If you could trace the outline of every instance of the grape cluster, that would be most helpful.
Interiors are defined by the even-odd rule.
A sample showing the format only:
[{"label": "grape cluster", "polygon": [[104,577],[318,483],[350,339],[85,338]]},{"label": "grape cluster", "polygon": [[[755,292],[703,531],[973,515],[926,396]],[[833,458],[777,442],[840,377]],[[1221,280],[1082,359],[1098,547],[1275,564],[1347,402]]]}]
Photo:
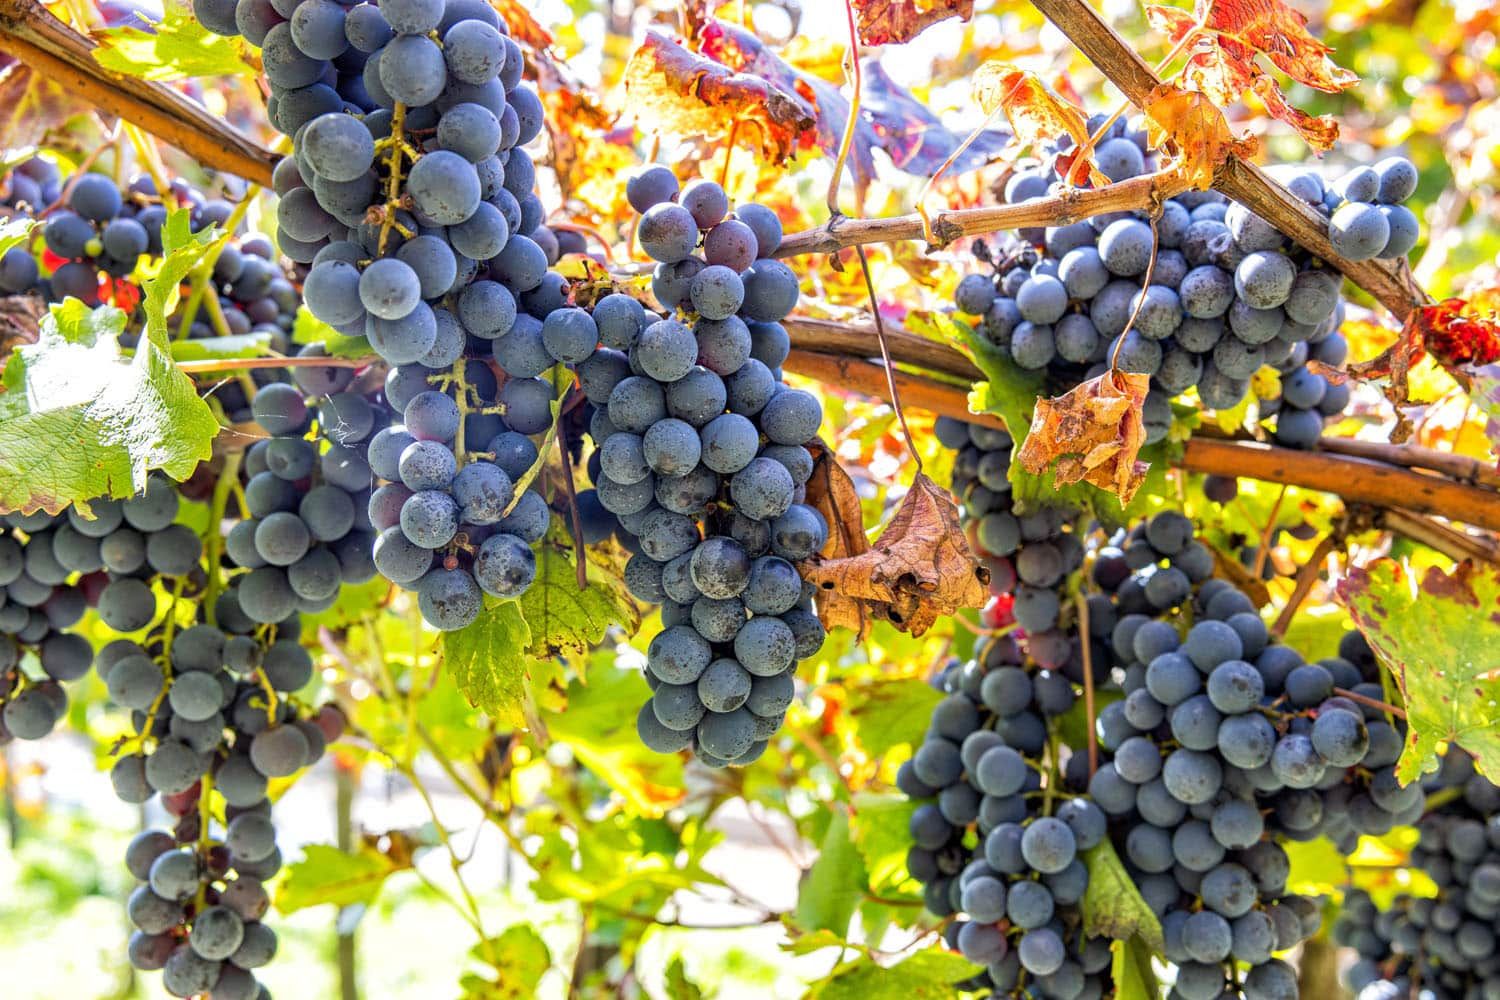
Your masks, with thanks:
[{"label": "grape cluster", "polygon": [[[1360,834],[1383,834],[1422,815],[1421,790],[1401,788],[1393,773],[1404,735],[1375,708],[1382,696],[1374,655],[1356,632],[1346,635],[1336,656],[1312,663],[1272,640],[1253,603],[1232,585],[1213,577],[1214,560],[1185,516],[1169,511],[1106,537],[1095,529],[1077,539],[1088,562],[1087,633],[1068,619],[1036,634],[1058,638],[1053,662],[1041,663],[1029,626],[981,641],[974,662],[948,668],[937,682],[945,692],[924,743],[898,773],[898,786],[920,802],[912,821],[909,871],[925,884],[926,907],[937,915],[964,914],[949,942],[989,970],[976,985],[1010,996],[1022,982],[1044,997],[1094,996],[1108,987],[1056,886],[1058,873],[1043,866],[1074,857],[1068,850],[1046,859],[1038,842],[1025,854],[1027,830],[1046,819],[1047,839],[1082,852],[1107,836],[1148,904],[1161,919],[1180,1000],[1213,1000],[1227,993],[1256,1000],[1296,997],[1296,977],[1274,956],[1316,932],[1320,917],[1316,902],[1287,892],[1289,862],[1282,843],[1326,836],[1347,851]],[[1053,720],[1074,706],[1084,674],[1084,649],[1101,702],[1096,729],[1101,758],[1091,775],[1085,749],[1048,742]],[[1020,882],[1051,889],[1046,950],[1023,944],[1035,932],[1011,906]],[[945,440],[984,457],[1006,454],[1005,441],[945,423]],[[1009,518],[1008,494],[995,491],[961,460],[964,504],[992,493]],[[985,624],[1000,626],[1023,606],[1018,596],[1012,608],[989,609]],[[984,518],[966,511],[968,531],[979,536]],[[1040,890],[1024,888],[1023,905]]]},{"label": "grape cluster", "polygon": [[1085,554],[1078,512],[1063,505],[1036,506],[1022,514],[1012,503],[1009,473],[1013,441],[1005,431],[943,417],[936,422],[935,433],[942,445],[956,451],[950,489],[961,505],[960,516],[969,544],[990,571],[991,592],[1001,597],[1022,632],[1027,655],[1047,669],[1059,669],[1076,652],[1063,625],[1072,619],[1064,604],[1067,579],[1082,566]]},{"label": "grape cluster", "polygon": [[373,434],[378,411],[353,385],[353,371],[347,368],[298,367],[294,382],[273,381],[259,387],[250,406],[255,421],[271,435],[248,449],[243,463],[246,517],[233,525],[225,536],[224,549],[233,565],[245,570],[219,600],[232,601],[237,612],[258,624],[279,624],[301,613],[317,613],[333,605],[341,586],[371,580],[377,572],[371,555],[376,540],[368,512],[371,475],[361,446]]},{"label": "grape cluster", "polygon": [[1443,803],[1416,822],[1419,838],[1408,864],[1429,876],[1439,889],[1435,898],[1399,894],[1383,909],[1362,888],[1348,891],[1333,933],[1334,941],[1357,952],[1358,959],[1344,971],[1344,983],[1362,1000],[1393,1000],[1419,994],[1432,1000],[1485,1000],[1500,995],[1500,953],[1496,950],[1495,925],[1500,915],[1500,792],[1500,788],[1474,772],[1471,758],[1459,751],[1449,751],[1437,773],[1413,787]]},{"label": "grape cluster", "polygon": [[96,594],[104,578],[95,562],[78,559],[77,550],[89,548],[89,540],[80,534],[69,516],[54,516],[39,512],[28,515],[10,513],[0,523],[0,652],[0,744],[12,738],[32,740],[48,735],[67,711],[68,701],[63,684],[85,675],[92,663],[93,651],[87,639],[68,631],[81,620],[88,607],[90,593]]},{"label": "grape cluster", "polygon": [[1090,878],[1080,854],[1100,844],[1107,833],[1107,816],[1096,804],[1067,790],[1064,776],[1046,760],[1049,728],[1073,705],[1078,694],[1068,674],[1029,667],[1012,634],[983,638],[971,662],[950,665],[932,681],[946,696],[937,706],[922,746],[898,771],[897,786],[918,803],[911,819],[907,871],[924,885],[924,906],[936,916],[965,915],[944,931],[949,945],[988,969],[968,986],[1012,997],[1024,981],[1033,983],[1040,997],[1097,998],[1108,992],[1109,941],[1084,934],[1080,904]]},{"label": "grape cluster", "polygon": [[[163,972],[163,985],[170,995],[256,1000],[268,996],[252,972],[272,960],[277,935],[261,921],[270,903],[264,884],[282,867],[267,792],[270,779],[288,777],[321,758],[327,743],[341,736],[344,721],[336,707],[307,712],[290,696],[313,679],[313,660],[298,640],[301,620],[295,615],[268,631],[262,630],[224,594],[212,609],[213,619],[175,632],[170,617],[140,643],[122,638],[103,647],[95,666],[113,701],[131,710],[132,733],[110,774],[117,796],[132,804],[144,803],[156,794],[176,823],[172,830],[150,830],[137,836],[126,850],[126,865],[140,881],[126,909],[135,929],[129,941],[129,960],[136,969]],[[216,836],[212,792],[222,800],[225,826]]]},{"label": "grape cluster", "polygon": [[[626,189],[631,204],[642,213],[636,232],[641,245],[657,262],[653,293],[668,315],[649,314],[636,299],[616,292],[595,302],[590,320],[602,345],[577,366],[583,392],[596,409],[591,419],[593,501],[618,520],[620,538],[633,554],[625,569],[626,584],[639,600],[662,605],[663,630],[649,645],[646,676],[654,692],[636,720],[643,743],[662,753],[690,748],[709,765],[748,764],[759,757],[793,699],[796,661],[816,653],[825,635],[796,564],[822,549],[829,529],[820,512],[800,501],[815,464],[808,447],[818,435],[823,410],[815,395],[783,385],[779,373],[790,343],[781,323],[799,299],[798,281],[788,267],[771,258],[783,234],[774,212],[755,204],[733,211],[721,186],[701,179],[681,188],[671,170],[656,165],[633,176]],[[594,515],[600,529],[609,519]]]},{"label": "grape cluster", "polygon": [[364,337],[391,368],[384,395],[395,422],[370,437],[365,459],[381,481],[368,513],[379,534],[373,549],[375,564],[391,582],[414,589],[427,623],[442,630],[462,629],[480,613],[484,595],[512,599],[527,590],[536,574],[533,545],[546,531],[551,514],[541,495],[520,485],[538,456],[530,437],[551,427],[557,391],[545,372],[586,360],[598,345],[598,333],[587,311],[569,306],[567,281],[548,267],[562,253],[583,249],[578,236],[545,228],[533,163],[524,148],[543,128],[542,106],[534,91],[522,84],[523,54],[492,7],[481,0],[421,0],[345,5],[329,0],[289,3],[272,0],[199,0],[194,10],[208,29],[259,45],[272,94],[268,109],[273,124],[293,140],[294,154],[276,167],[279,247],[293,260],[309,265],[302,291],[311,314],[345,334]]},{"label": "grape cluster", "polygon": [[[545,535],[551,519],[550,508],[534,484],[521,486],[540,456],[531,436],[551,424],[552,386],[538,378],[512,378],[499,388],[494,372],[480,360],[458,360],[449,374],[441,375],[418,365],[392,368],[384,384],[384,399],[403,416],[370,437],[366,453],[369,470],[383,482],[370,496],[367,515],[377,535],[373,550],[374,564],[386,579],[416,592],[423,617],[432,626],[444,631],[462,628],[478,617],[485,594],[502,599],[518,597],[528,589],[537,574],[533,545]],[[522,337],[520,322],[507,339]]]},{"label": "grape cluster", "polygon": [[[60,206],[43,221],[41,262],[25,244],[10,248],[0,259],[0,294],[36,294],[50,304],[72,296],[93,307],[107,301],[126,311],[129,318],[120,343],[133,348],[145,319],[139,309],[140,290],[131,279],[142,263],[162,254],[161,234],[168,212],[150,175],[137,175],[120,191],[104,174],[82,173],[66,180],[52,162],[36,157],[16,167],[0,184],[7,196],[0,200],[0,213],[36,217],[54,202]],[[217,314],[212,317],[198,298],[184,295],[167,321],[173,336],[200,339],[221,335],[269,334],[268,347],[286,352],[300,297],[295,287],[279,269],[272,241],[258,233],[239,233],[221,249],[211,276]],[[188,210],[191,231],[226,225],[235,211],[231,201],[205,195],[183,179],[171,181],[171,199]],[[246,398],[237,383],[227,383],[215,397],[234,420],[248,419]]]},{"label": "grape cluster", "polygon": [[[956,288],[958,311],[978,318],[977,331],[1025,370],[1046,371],[1057,392],[1102,373],[1112,361],[1124,370],[1153,376],[1144,411],[1148,443],[1163,438],[1171,424],[1170,399],[1193,388],[1204,407],[1231,410],[1250,393],[1252,376],[1268,368],[1281,378],[1257,381],[1262,417],[1275,415],[1275,440],[1290,447],[1311,447],[1319,437],[1324,419],[1341,413],[1349,401],[1349,388],[1307,368],[1310,359],[1336,369],[1344,364],[1348,346],[1338,331],[1344,311],[1340,276],[1252,212],[1214,192],[1189,191],[1166,201],[1154,228],[1142,213],[1110,213],[1064,226],[1024,230],[999,248],[975,248],[992,272],[969,274]],[[1416,242],[1415,216],[1397,202],[1410,195],[1417,175],[1408,160],[1391,157],[1376,169],[1361,167],[1328,186],[1317,172],[1301,169],[1279,172],[1291,190],[1328,215],[1337,246],[1345,217],[1350,231],[1385,230],[1377,250],[1384,256],[1403,257]],[[1116,182],[1146,172],[1149,158],[1144,132],[1128,130],[1121,121],[1097,150],[1099,169]],[[1005,200],[1017,204],[1047,196],[1059,187],[1063,165],[1019,171],[1006,183]],[[1382,190],[1391,203],[1377,206],[1358,201],[1367,194],[1372,202]]]}]

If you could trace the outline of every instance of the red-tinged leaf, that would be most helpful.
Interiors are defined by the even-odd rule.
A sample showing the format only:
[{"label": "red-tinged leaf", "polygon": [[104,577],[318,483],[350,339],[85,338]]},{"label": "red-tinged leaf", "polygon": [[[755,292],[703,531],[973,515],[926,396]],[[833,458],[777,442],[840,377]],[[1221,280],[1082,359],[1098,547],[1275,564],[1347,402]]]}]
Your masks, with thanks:
[{"label": "red-tinged leaf", "polygon": [[1148,120],[1148,139],[1153,147],[1164,149],[1173,157],[1177,165],[1197,188],[1205,190],[1211,186],[1216,168],[1232,155],[1253,156],[1259,146],[1255,137],[1235,138],[1222,112],[1205,94],[1183,89],[1165,82],[1155,88],[1148,97],[1144,110]]},{"label": "red-tinged leaf", "polygon": [[1364,568],[1352,568],[1336,590],[1354,621],[1400,689],[1408,723],[1407,742],[1396,771],[1403,785],[1436,768],[1439,743],[1454,743],[1474,755],[1477,769],[1492,781],[1500,779],[1500,649],[1495,641],[1500,632],[1500,576],[1493,567],[1464,562],[1450,575],[1431,567],[1418,583],[1398,561],[1383,558]]},{"label": "red-tinged leaf", "polygon": [[815,124],[814,108],[800,96],[780,89],[758,76],[733,71],[723,64],[697,54],[655,32],[648,32],[644,42],[631,58],[625,70],[624,83],[630,106],[638,118],[647,119],[666,130],[689,135],[727,136],[737,122],[753,123],[765,156],[777,162],[784,161]]},{"label": "red-tinged leaf", "polygon": [[1357,75],[1337,65],[1331,58],[1332,49],[1313,36],[1307,29],[1308,17],[1279,0],[1198,0],[1195,11],[1198,19],[1209,30],[1236,40],[1266,56],[1273,65],[1298,82],[1325,92],[1338,93],[1358,83]]},{"label": "red-tinged leaf", "polygon": [[1357,77],[1332,61],[1329,48],[1306,31],[1306,18],[1279,0],[1198,0],[1194,14],[1166,6],[1147,6],[1148,20],[1175,45],[1193,34],[1183,78],[1188,86],[1207,95],[1216,104],[1223,108],[1240,99],[1247,90],[1253,90],[1272,116],[1294,127],[1315,150],[1326,151],[1338,137],[1338,125],[1332,118],[1312,116],[1291,105],[1275,80],[1266,74],[1256,62],[1260,54],[1296,81],[1326,92],[1339,92],[1359,82]]},{"label": "red-tinged leaf", "polygon": [[36,73],[29,67],[0,53],[0,136],[4,136],[4,146],[9,149],[42,144],[50,132],[62,125],[73,116],[87,113],[88,106],[56,81]]},{"label": "red-tinged leaf", "polygon": [[1040,476],[1056,461],[1054,483],[1062,485],[1085,481],[1118,497],[1122,505],[1128,505],[1145,478],[1149,466],[1137,458],[1145,439],[1142,411],[1149,386],[1149,376],[1112,370],[1081,384],[1060,397],[1038,399],[1026,440],[1015,457],[1028,472]]},{"label": "red-tinged leaf", "polygon": [[[966,137],[947,129],[926,103],[914,97],[891,78],[877,59],[863,60],[862,121],[856,131],[856,143],[868,142],[883,150],[898,169],[917,175],[932,175],[950,157]],[[989,129],[981,133],[949,166],[948,174],[957,174],[980,168],[998,156],[1013,139],[1005,130]]]},{"label": "red-tinged leaf", "polygon": [[1271,77],[1263,75],[1255,79],[1252,89],[1273,117],[1291,126],[1316,150],[1327,151],[1337,142],[1339,135],[1339,125],[1330,115],[1316,116],[1303,111],[1290,104],[1280,87]]},{"label": "red-tinged leaf", "polygon": [[1382,391],[1395,406],[1408,403],[1408,373],[1428,352],[1445,367],[1484,366],[1500,360],[1500,319],[1497,315],[1496,304],[1500,290],[1483,290],[1467,299],[1453,298],[1419,307],[1411,312],[1396,341],[1375,358],[1348,366],[1348,375],[1367,381],[1386,381]]},{"label": "red-tinged leaf", "polygon": [[1419,312],[1423,326],[1423,338],[1426,348],[1444,365],[1485,365],[1500,361],[1500,320],[1496,308],[1500,291],[1487,289],[1464,299],[1452,298],[1436,304],[1422,307]]},{"label": "red-tinged leaf", "polygon": [[[863,62],[865,79],[859,116],[848,161],[851,176],[861,197],[875,174],[874,148],[885,151],[899,169],[922,177],[933,174],[965,137],[946,129],[924,104],[900,88],[872,58]],[[797,96],[810,108],[815,119],[810,130],[800,138],[804,144],[815,146],[831,157],[837,154],[849,113],[849,102],[837,85],[809,72],[800,71],[768,49],[758,37],[741,26],[713,19],[704,0],[694,0],[684,5],[688,36],[702,54],[737,72],[759,78],[776,91]],[[1005,133],[991,129],[979,137],[949,168],[951,174],[979,168],[999,154],[1011,140]]]},{"label": "red-tinged leaf", "polygon": [[858,17],[858,30],[861,41],[867,45],[881,45],[908,41],[930,25],[954,17],[969,19],[973,13],[973,0],[852,0]]},{"label": "red-tinged leaf", "polygon": [[516,41],[536,51],[544,50],[553,43],[553,35],[540,24],[519,0],[489,0],[507,26],[510,34]]}]

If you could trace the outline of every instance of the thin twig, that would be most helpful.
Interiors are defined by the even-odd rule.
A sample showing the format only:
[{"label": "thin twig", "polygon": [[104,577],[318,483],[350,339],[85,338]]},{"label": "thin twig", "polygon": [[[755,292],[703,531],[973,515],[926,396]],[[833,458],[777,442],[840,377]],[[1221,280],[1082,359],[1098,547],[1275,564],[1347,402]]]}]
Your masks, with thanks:
[{"label": "thin twig", "polygon": [[1091,640],[1089,614],[1086,596],[1080,591],[1075,597],[1078,618],[1077,627],[1080,639],[1087,724],[1087,741],[1089,776],[1091,780],[1098,768],[1098,740],[1096,730],[1097,717],[1094,681],[1091,658]]},{"label": "thin twig", "polygon": [[878,307],[869,264],[864,248],[857,246],[856,251],[861,267],[874,321],[892,406],[902,429],[908,450],[916,464],[918,473],[923,473],[923,464],[906,419],[894,377],[894,368],[884,334],[883,322]]},{"label": "thin twig", "polygon": [[1280,639],[1286,634],[1301,604],[1310,592],[1320,573],[1324,562],[1337,546],[1338,542],[1334,534],[1330,533],[1322,538],[1312,555],[1303,565],[1298,573],[1292,594],[1288,598],[1270,631],[1275,638]]},{"label": "thin twig", "polygon": [[853,86],[843,134],[830,180],[827,196],[827,203],[831,219],[841,217],[838,198],[843,173],[857,127],[862,93],[862,70],[859,57],[859,38],[852,0],[844,0],[850,41],[846,56],[846,80]]},{"label": "thin twig", "polygon": [[587,557],[573,471],[566,430],[562,426],[564,415],[560,410],[558,418],[558,442],[564,487],[568,500],[568,510],[574,538],[575,567],[577,584],[581,591],[588,588],[587,565]]},{"label": "thin twig", "polygon": [[1277,520],[1281,506],[1287,494],[1287,486],[1283,484],[1273,504],[1260,538],[1259,547],[1252,571],[1252,575],[1257,579],[1261,579],[1267,560],[1271,539],[1277,524]]},{"label": "thin twig", "polygon": [[300,367],[363,368],[379,361],[378,357],[358,358],[343,358],[308,356],[289,357],[228,358],[177,362],[177,367],[187,374],[216,373],[241,370]]},{"label": "thin twig", "polygon": [[1335,695],[1346,698],[1357,703],[1395,716],[1404,720],[1407,716],[1404,709],[1381,700],[1374,698],[1343,688],[1335,687],[1333,691]]}]

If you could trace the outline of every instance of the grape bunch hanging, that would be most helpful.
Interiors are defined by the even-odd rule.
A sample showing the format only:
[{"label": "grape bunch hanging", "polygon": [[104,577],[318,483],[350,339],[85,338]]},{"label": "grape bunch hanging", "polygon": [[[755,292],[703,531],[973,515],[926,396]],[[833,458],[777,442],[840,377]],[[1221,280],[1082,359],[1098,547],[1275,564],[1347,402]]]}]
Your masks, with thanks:
[{"label": "grape bunch hanging", "polygon": [[596,408],[589,426],[596,449],[588,465],[599,506],[618,519],[620,539],[633,554],[625,569],[625,581],[637,599],[662,606],[663,631],[650,642],[645,673],[653,692],[636,720],[644,744],[663,754],[689,748],[709,766],[748,765],[761,755],[793,699],[796,662],[817,652],[825,635],[796,564],[822,549],[829,528],[820,512],[801,501],[815,464],[809,447],[817,438],[823,410],[815,395],[783,385],[780,368],[790,346],[781,322],[798,302],[798,282],[788,267],[771,258],[783,234],[775,213],[752,203],[734,209],[719,184],[701,179],[681,188],[673,172],[650,166],[631,179],[626,194],[641,215],[636,233],[643,249],[657,261],[652,290],[669,315],[650,314],[632,297],[611,293],[595,303],[581,342],[602,344],[577,366],[583,392]]},{"label": "grape bunch hanging", "polygon": [[[1208,410],[1234,410],[1252,391],[1252,379],[1264,369],[1278,376],[1256,382],[1261,418],[1274,416],[1273,438],[1285,447],[1313,448],[1327,419],[1339,416],[1349,403],[1349,386],[1307,366],[1310,360],[1332,369],[1344,366],[1349,348],[1339,329],[1345,312],[1339,274],[1246,208],[1215,192],[1190,191],[1167,200],[1154,224],[1146,213],[1116,212],[1061,226],[1021,230],[1014,238],[980,251],[990,269],[964,277],[955,292],[959,312],[978,317],[976,331],[1022,369],[1046,373],[1052,390],[1063,391],[1112,367],[1152,377],[1144,414],[1148,444],[1164,438],[1173,421],[1169,400],[1191,390]],[[1418,175],[1409,160],[1391,157],[1327,181],[1316,169],[1272,168],[1293,194],[1327,217],[1330,240],[1338,252],[1352,260],[1404,258],[1418,242],[1418,220],[1402,203],[1414,193]],[[1114,182],[1145,174],[1153,159],[1144,130],[1115,122],[1095,153],[1099,170]],[[1048,164],[1019,171],[1005,184],[1005,201],[1016,205],[1055,193],[1067,168],[1057,149]]]}]

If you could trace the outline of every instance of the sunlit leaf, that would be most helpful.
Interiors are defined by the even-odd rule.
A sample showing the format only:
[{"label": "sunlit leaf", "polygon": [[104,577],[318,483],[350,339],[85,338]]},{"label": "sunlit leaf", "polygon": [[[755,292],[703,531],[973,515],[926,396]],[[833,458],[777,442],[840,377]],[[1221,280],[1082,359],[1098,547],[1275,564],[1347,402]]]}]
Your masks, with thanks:
[{"label": "sunlit leaf", "polygon": [[1089,881],[1081,906],[1085,932],[1091,935],[1099,935],[1122,940],[1138,937],[1155,953],[1163,948],[1163,933],[1159,919],[1141,895],[1108,838],[1084,853],[1084,861],[1088,869]]},{"label": "sunlit leaf", "polygon": [[835,808],[820,846],[818,858],[803,879],[799,892],[795,921],[796,926],[805,931],[828,930],[840,935],[846,935],[856,907],[868,890],[868,877],[863,858],[851,837],[849,815],[844,809]]},{"label": "sunlit leaf", "polygon": [[1366,567],[1352,567],[1337,591],[1366,640],[1396,681],[1408,717],[1407,743],[1397,766],[1397,777],[1404,785],[1437,768],[1440,743],[1453,742],[1474,756],[1476,769],[1493,781],[1500,778],[1500,669],[1496,663],[1495,630],[1500,624],[1500,572],[1488,565],[1461,564],[1451,575],[1431,566],[1419,582],[1397,561],[1386,557]]},{"label": "sunlit leaf", "polygon": [[858,30],[861,41],[867,45],[881,45],[908,41],[930,25],[954,17],[969,19],[973,13],[973,0],[852,0],[858,17]]},{"label": "sunlit leaf", "polygon": [[160,469],[175,479],[185,480],[199,462],[209,458],[219,425],[189,379],[154,341],[143,337],[132,359],[122,353],[118,340],[126,316],[110,305],[91,310],[71,298],[43,318],[37,343],[19,346],[7,361],[0,393],[0,508],[57,512],[72,502],[87,513],[87,501],[98,496],[125,497],[144,489],[148,472]]},{"label": "sunlit leaf", "polygon": [[958,994],[956,986],[982,970],[955,953],[949,952],[940,947],[933,947],[916,953],[893,965],[883,966],[865,954],[836,968],[829,977],[814,986],[808,993],[809,1000],[948,1000]]},{"label": "sunlit leaf", "polygon": [[93,34],[99,45],[93,51],[94,59],[104,68],[123,75],[156,81],[168,81],[206,77],[240,76],[253,77],[257,69],[245,59],[242,39],[220,36],[209,31],[194,17],[191,3],[186,0],[166,0],[163,19],[147,30],[133,25],[100,29]]},{"label": "sunlit leaf", "polygon": [[378,895],[386,879],[404,866],[389,856],[364,845],[352,852],[344,852],[330,845],[310,844],[303,849],[303,858],[289,866],[275,896],[276,909],[285,915],[305,908],[325,904],[340,906],[371,903]]},{"label": "sunlit leaf", "polygon": [[443,633],[442,644],[445,665],[459,689],[473,705],[499,721],[521,726],[524,720],[521,708],[524,703],[529,664],[524,654],[531,642],[530,630],[516,602],[504,601],[484,609],[476,620],[464,628]]},{"label": "sunlit leaf", "polygon": [[469,974],[462,977],[463,1000],[525,1000],[535,996],[536,983],[552,965],[551,953],[538,931],[528,924],[515,924],[496,936],[480,941],[470,952],[471,958],[487,967],[484,975]]}]

